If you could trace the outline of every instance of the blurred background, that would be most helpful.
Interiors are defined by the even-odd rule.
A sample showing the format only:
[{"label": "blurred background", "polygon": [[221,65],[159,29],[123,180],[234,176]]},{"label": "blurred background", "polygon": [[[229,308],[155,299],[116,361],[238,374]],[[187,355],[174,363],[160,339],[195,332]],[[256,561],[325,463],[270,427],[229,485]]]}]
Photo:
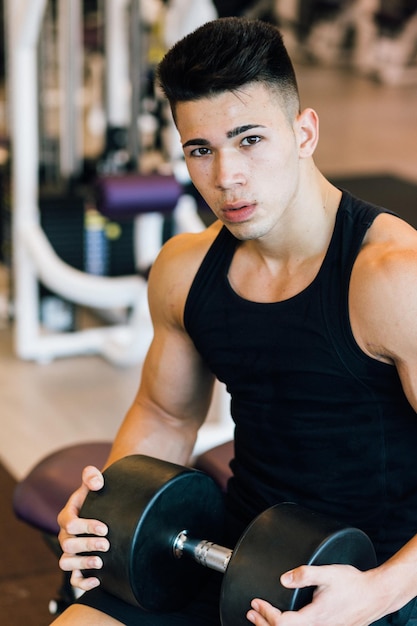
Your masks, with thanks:
[{"label": "blurred background", "polygon": [[[198,231],[211,222],[211,214],[188,179],[168,109],[154,85],[154,69],[168,47],[202,23],[218,16],[243,15],[269,21],[280,29],[296,67],[303,106],[318,110],[321,135],[315,163],[333,182],[369,200],[394,210],[417,228],[417,0],[0,0],[0,462],[5,478],[0,491],[2,514],[8,525],[2,536],[24,532],[12,519],[10,496],[14,487],[47,453],[74,443],[112,439],[137,389],[143,358],[152,336],[146,301],[147,272],[163,242],[179,231]],[[47,624],[47,616],[34,613],[33,589],[57,565],[47,560],[28,566],[29,537],[19,534],[9,560],[13,561],[19,551],[23,562],[13,582],[6,572],[0,578],[0,607],[10,624]],[[227,393],[218,385],[209,418],[196,445],[196,453],[232,437]]]}]

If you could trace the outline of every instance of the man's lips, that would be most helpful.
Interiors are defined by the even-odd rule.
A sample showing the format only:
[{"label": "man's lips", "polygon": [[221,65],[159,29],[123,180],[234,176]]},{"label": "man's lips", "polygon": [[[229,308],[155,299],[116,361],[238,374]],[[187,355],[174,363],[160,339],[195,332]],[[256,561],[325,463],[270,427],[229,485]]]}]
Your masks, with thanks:
[{"label": "man's lips", "polygon": [[247,220],[253,213],[255,209],[255,203],[249,202],[244,202],[240,201],[238,202],[225,204],[222,209],[222,213],[227,221],[232,222],[239,222]]}]

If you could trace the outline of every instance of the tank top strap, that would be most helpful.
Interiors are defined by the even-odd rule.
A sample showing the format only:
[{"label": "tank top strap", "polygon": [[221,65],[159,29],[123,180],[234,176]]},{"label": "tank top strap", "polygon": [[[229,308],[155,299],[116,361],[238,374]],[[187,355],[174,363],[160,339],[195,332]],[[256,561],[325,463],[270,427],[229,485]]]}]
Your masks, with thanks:
[{"label": "tank top strap", "polygon": [[200,303],[205,300],[205,294],[210,293],[212,288],[217,284],[219,280],[225,279],[237,245],[238,241],[224,225],[210,247],[203,260],[197,272],[189,292],[186,302],[184,312],[184,320],[185,328],[190,332],[190,325],[195,316]]},{"label": "tank top strap", "polygon": [[346,191],[342,190],[342,197],[336,217],[334,230],[332,238],[325,260],[325,264],[332,264],[336,262],[342,266],[349,277],[355,260],[363,243],[364,238],[368,230],[377,216],[382,212],[387,212],[385,209],[358,199]]}]

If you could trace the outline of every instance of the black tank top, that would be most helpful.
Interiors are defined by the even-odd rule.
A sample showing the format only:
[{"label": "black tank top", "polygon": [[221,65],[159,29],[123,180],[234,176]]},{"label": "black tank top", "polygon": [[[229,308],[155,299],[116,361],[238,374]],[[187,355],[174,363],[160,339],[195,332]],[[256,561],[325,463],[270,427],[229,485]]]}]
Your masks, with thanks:
[{"label": "black tank top", "polygon": [[217,378],[225,383],[231,395],[231,412],[235,425],[235,458],[232,463],[234,476],[229,485],[228,498],[230,510],[246,524],[265,508],[282,501],[293,501],[363,529],[371,536],[381,561],[388,557],[417,532],[417,416],[406,399],[395,367],[375,360],[364,354],[353,338],[348,315],[348,291],[351,271],[367,230],[381,209],[343,192],[330,245],[318,274],[308,287],[294,297],[275,303],[258,303],[246,300],[235,293],[228,280],[228,270],[238,242],[225,227],[221,230],[202,263],[189,292],[185,308],[185,326],[199,352]]}]

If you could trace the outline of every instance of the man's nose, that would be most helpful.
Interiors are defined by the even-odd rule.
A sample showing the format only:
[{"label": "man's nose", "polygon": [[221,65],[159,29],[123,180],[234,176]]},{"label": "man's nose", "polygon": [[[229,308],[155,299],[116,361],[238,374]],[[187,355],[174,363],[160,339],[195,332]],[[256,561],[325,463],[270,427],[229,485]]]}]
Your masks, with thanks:
[{"label": "man's nose", "polygon": [[220,152],[216,155],[215,166],[215,183],[218,188],[227,189],[236,185],[241,185],[245,183],[246,179],[244,173],[240,156],[234,150]]}]

